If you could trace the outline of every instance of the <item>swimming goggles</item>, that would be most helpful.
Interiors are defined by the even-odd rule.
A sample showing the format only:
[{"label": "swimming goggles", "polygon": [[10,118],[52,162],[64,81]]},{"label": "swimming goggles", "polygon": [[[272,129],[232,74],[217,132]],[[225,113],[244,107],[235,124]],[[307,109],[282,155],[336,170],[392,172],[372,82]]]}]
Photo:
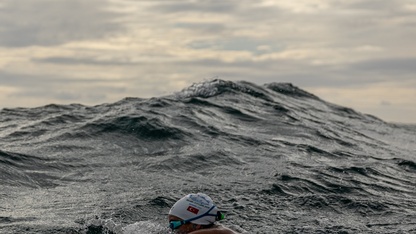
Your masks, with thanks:
[{"label": "swimming goggles", "polygon": [[217,214],[209,214],[209,212],[215,208],[215,205],[214,205],[206,212],[198,216],[185,220],[170,221],[169,224],[169,228],[173,230],[178,228],[183,225],[191,222],[192,221],[196,220],[205,216],[215,216],[216,218],[216,220],[220,220],[224,219],[224,215],[220,212],[218,210]]}]

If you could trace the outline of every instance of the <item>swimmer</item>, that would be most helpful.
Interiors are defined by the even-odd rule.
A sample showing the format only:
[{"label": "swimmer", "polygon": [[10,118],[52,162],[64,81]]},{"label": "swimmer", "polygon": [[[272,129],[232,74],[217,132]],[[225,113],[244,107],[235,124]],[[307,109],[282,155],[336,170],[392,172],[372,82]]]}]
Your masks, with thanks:
[{"label": "swimmer", "polygon": [[176,202],[170,210],[168,216],[169,226],[174,233],[183,234],[191,233],[194,234],[239,234],[232,230],[214,222],[224,219],[224,216],[217,208],[210,197],[202,193],[197,194],[189,194]]}]

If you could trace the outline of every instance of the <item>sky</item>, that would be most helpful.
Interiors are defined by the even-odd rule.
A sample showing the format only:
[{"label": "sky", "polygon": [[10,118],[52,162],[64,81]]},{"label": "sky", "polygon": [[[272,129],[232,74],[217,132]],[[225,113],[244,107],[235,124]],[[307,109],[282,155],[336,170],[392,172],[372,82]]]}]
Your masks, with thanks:
[{"label": "sky", "polygon": [[58,104],[80,103],[86,105],[110,103],[129,97],[151,98],[173,94],[192,84],[217,77],[224,80],[239,81],[244,80],[260,85],[275,82],[288,82],[329,102],[352,108],[362,113],[374,115],[388,122],[416,123],[416,1],[410,0],[215,0],[0,0],[0,108],[27,107],[41,106],[53,103]]}]

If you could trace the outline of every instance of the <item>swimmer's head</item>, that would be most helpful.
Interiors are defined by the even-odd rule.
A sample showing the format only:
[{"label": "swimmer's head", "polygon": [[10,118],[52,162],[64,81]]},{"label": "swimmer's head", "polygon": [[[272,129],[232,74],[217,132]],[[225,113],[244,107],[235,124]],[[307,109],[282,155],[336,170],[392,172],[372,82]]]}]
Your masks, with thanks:
[{"label": "swimmer's head", "polygon": [[178,217],[183,220],[186,220],[191,223],[195,224],[204,225],[208,225],[212,224],[217,220],[222,219],[222,217],[212,200],[208,195],[201,193],[195,194],[189,194],[177,201],[169,211],[169,215]]}]

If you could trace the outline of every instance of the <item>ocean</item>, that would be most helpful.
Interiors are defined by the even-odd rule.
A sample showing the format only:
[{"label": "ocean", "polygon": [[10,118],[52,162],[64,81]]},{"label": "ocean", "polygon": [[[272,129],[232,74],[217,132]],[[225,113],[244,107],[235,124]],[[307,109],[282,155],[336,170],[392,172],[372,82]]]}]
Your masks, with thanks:
[{"label": "ocean", "polygon": [[259,85],[243,81],[235,82],[216,79],[195,84],[171,95],[146,99],[131,97],[112,103],[90,106],[80,104],[62,105],[52,104],[35,108],[5,108],[0,111],[0,233],[99,233],[136,234],[169,233],[166,215],[175,201],[189,193],[203,192],[209,195],[227,218],[220,223],[242,233],[416,233],[416,125],[385,122],[379,118],[328,102],[289,83],[274,83]]}]

